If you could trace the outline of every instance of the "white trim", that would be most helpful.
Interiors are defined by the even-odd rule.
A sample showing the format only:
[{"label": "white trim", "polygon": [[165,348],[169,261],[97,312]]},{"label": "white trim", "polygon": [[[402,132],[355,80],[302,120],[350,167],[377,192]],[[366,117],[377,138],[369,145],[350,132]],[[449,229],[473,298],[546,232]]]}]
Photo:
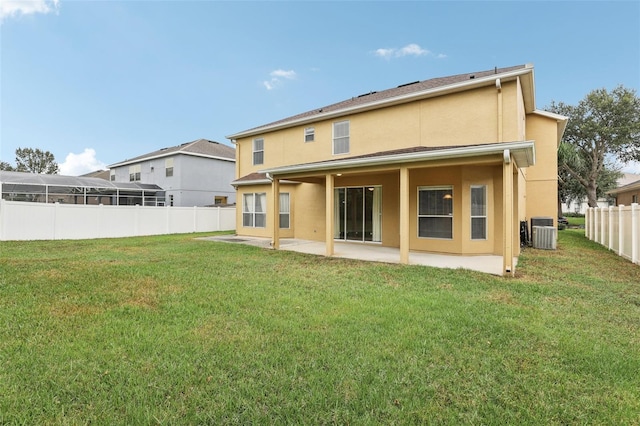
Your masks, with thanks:
[{"label": "white trim", "polygon": [[564,121],[568,120],[568,117],[555,113],[543,110],[539,110],[537,109],[530,113],[543,116],[560,121]]},{"label": "white trim", "polygon": [[379,156],[375,157],[355,158],[348,158],[296,165],[260,170],[262,172],[273,174],[304,172],[311,172],[325,170],[333,170],[392,164],[402,164],[412,162],[456,158],[472,157],[496,154],[503,155],[505,149],[509,149],[520,168],[535,165],[535,145],[533,141],[524,141],[522,142],[514,142],[480,145],[469,147],[454,147],[446,149]]}]

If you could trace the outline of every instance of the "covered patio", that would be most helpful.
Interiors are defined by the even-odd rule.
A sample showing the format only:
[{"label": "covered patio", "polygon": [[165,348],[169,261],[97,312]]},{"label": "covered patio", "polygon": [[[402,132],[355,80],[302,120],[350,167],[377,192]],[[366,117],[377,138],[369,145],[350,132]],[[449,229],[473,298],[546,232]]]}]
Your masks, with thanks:
[{"label": "covered patio", "polygon": [[[502,275],[503,260],[502,256],[494,255],[480,255],[468,256],[440,254],[410,251],[408,264],[454,269],[466,269],[494,275]],[[340,242],[334,241],[332,257],[389,263],[401,263],[400,248],[386,247],[375,244]],[[289,238],[281,238],[279,249],[315,255],[326,255],[326,244],[322,242]],[[223,242],[245,244],[269,249],[273,248],[270,238],[253,237],[230,235],[220,235],[222,236],[204,237],[200,239]],[[513,261],[515,266],[518,258],[514,257]]]}]

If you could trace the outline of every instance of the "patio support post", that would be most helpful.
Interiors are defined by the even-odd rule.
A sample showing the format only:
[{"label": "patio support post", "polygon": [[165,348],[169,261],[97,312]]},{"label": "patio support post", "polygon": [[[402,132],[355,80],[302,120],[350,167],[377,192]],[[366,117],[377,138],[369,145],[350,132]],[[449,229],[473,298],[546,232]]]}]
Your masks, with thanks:
[{"label": "patio support post", "polygon": [[505,150],[503,155],[504,159],[503,166],[503,274],[514,275],[513,260],[514,249],[513,244],[514,231],[513,228],[514,213],[513,204],[513,164],[509,150]]},{"label": "patio support post", "polygon": [[334,227],[334,222],[335,218],[333,213],[334,209],[334,175],[330,174],[326,174],[325,211],[325,238],[326,256],[333,256],[334,252],[334,237],[333,233]]},{"label": "patio support post", "polygon": [[409,194],[410,190],[409,181],[409,169],[406,167],[400,167],[400,204],[399,208],[400,220],[400,264],[409,264],[409,235],[410,231],[409,220]]},{"label": "patio support post", "polygon": [[273,202],[271,203],[273,206],[272,224],[273,228],[272,233],[273,236],[272,241],[272,248],[277,250],[279,247],[279,233],[280,225],[279,220],[280,210],[279,183],[279,179],[274,177],[272,181],[272,196]]}]

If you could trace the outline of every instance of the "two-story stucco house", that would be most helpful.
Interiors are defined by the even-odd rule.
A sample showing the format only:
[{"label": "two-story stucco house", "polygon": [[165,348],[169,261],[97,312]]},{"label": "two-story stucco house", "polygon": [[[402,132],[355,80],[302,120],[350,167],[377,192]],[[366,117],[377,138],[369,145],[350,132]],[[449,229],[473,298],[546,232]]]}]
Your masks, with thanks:
[{"label": "two-story stucco house", "polygon": [[535,109],[534,69],[530,64],[408,83],[388,90],[365,94],[228,136],[236,146],[236,178],[232,184],[237,188],[237,235],[270,237],[274,248],[279,248],[280,237],[322,241],[326,244],[326,255],[333,255],[335,242],[345,241],[399,248],[399,263],[409,263],[409,252],[428,252],[467,256],[489,254],[503,257],[503,274],[513,274],[520,249],[519,222],[538,216],[557,217],[557,148],[566,124],[566,117]]},{"label": "two-story stucco house", "polygon": [[231,204],[235,203],[235,192],[231,184],[235,176],[235,168],[236,154],[234,148],[217,142],[204,139],[200,139],[177,146],[162,149],[127,160],[110,165],[110,180],[118,182],[138,182],[158,185],[166,191],[165,200],[166,205],[183,207]]}]

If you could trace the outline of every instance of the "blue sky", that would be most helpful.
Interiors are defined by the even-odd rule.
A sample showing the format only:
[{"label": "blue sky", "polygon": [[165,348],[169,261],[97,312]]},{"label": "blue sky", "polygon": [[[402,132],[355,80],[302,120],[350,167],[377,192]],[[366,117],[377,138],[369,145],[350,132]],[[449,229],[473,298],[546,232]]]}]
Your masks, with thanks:
[{"label": "blue sky", "polygon": [[0,160],[14,164],[16,147],[29,147],[52,151],[65,174],[79,174],[165,147],[203,138],[230,144],[224,136],[374,90],[381,90],[416,80],[528,63],[535,65],[537,108],[542,109],[553,100],[575,104],[591,90],[604,87],[610,90],[620,84],[637,91],[640,86],[640,1],[554,2],[285,2],[8,0],[0,0]]}]

